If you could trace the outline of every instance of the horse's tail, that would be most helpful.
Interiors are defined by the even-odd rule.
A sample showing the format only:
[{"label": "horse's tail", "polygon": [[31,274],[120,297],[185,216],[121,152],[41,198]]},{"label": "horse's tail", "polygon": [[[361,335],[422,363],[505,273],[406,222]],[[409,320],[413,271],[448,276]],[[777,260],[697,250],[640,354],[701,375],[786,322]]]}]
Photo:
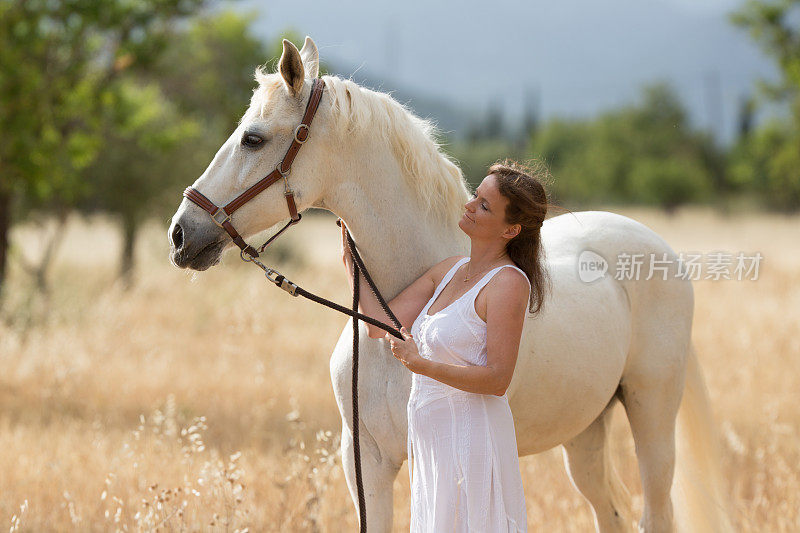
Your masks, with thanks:
[{"label": "horse's tail", "polygon": [[694,347],[690,345],[682,402],[678,413],[676,469],[672,492],[675,509],[675,520],[678,531],[705,532],[728,532],[733,530],[729,512],[730,508],[721,470],[718,437],[711,410],[705,382]]}]

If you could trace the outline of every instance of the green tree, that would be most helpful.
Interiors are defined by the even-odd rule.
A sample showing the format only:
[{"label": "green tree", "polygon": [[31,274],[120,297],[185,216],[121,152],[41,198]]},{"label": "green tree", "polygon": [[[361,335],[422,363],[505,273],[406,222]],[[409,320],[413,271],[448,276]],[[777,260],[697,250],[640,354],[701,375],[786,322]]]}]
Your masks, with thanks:
[{"label": "green tree", "polygon": [[255,68],[271,58],[279,58],[282,48],[268,45],[253,35],[250,25],[254,17],[228,11],[197,18],[184,32],[170,42],[157,62],[149,69],[140,73],[142,78],[158,83],[167,99],[176,104],[181,112],[202,118],[218,137],[213,144],[218,144],[229,135],[246,109],[255,86],[254,77]]},{"label": "green tree", "polygon": [[155,60],[172,31],[175,21],[197,11],[206,0],[35,0],[0,0],[0,123],[4,125],[0,132],[0,289],[3,285],[8,247],[8,234],[12,220],[12,199],[23,199],[29,205],[61,210],[70,206],[87,191],[87,185],[80,175],[93,161],[102,145],[102,104],[117,78],[130,67],[145,65]]},{"label": "green tree", "polygon": [[790,112],[784,120],[771,121],[760,128],[741,138],[732,152],[730,161],[732,178],[742,189],[755,191],[761,194],[771,206],[786,211],[800,210],[800,21],[797,16],[800,5],[800,0],[750,0],[731,16],[734,23],[747,30],[764,51],[775,60],[780,69],[781,77],[777,82],[761,82],[761,92],[767,99],[784,106]]},{"label": "green tree", "polygon": [[204,130],[200,121],[182,115],[174,104],[166,99],[157,85],[140,83],[135,80],[120,81],[115,91],[107,96],[103,116],[103,150],[83,174],[85,180],[91,184],[91,191],[85,196],[80,205],[84,210],[99,210],[116,215],[122,227],[123,243],[120,261],[120,273],[127,286],[131,284],[136,235],[141,223],[149,216],[166,213],[180,196],[180,184],[185,185],[191,175],[201,168],[202,162],[198,156],[204,153],[196,147],[202,144]]},{"label": "green tree", "polygon": [[561,119],[555,119],[546,123],[532,138],[531,152],[533,156],[541,158],[550,169],[554,177],[552,195],[562,201],[583,202],[600,198],[604,191],[610,190],[610,184],[603,185],[600,181],[606,173],[598,174],[593,170],[587,173],[587,169],[594,169],[598,167],[591,161],[598,158],[592,142],[593,123],[585,121],[569,121]]},{"label": "green tree", "polygon": [[691,130],[683,107],[674,91],[664,83],[645,87],[639,104],[604,113],[595,120],[566,122],[557,119],[545,125],[531,140],[531,151],[533,156],[542,158],[549,164],[554,177],[554,191],[557,197],[581,204],[592,202],[631,202],[658,205],[670,211],[685,202],[708,200],[715,183],[721,180],[721,157],[708,137]]},{"label": "green tree", "polygon": [[746,137],[741,138],[731,151],[729,162],[729,172],[732,182],[739,190],[753,192],[761,196],[769,206],[788,212],[795,211],[800,207],[800,166],[800,159],[798,152],[800,145],[800,135],[795,124],[787,121],[774,120],[763,125]]},{"label": "green tree", "polygon": [[515,147],[507,140],[500,138],[488,138],[486,139],[475,139],[456,142],[451,145],[443,144],[444,149],[460,166],[467,181],[473,188],[477,187],[485,176],[489,166],[499,160],[509,157],[513,158],[517,156]]}]

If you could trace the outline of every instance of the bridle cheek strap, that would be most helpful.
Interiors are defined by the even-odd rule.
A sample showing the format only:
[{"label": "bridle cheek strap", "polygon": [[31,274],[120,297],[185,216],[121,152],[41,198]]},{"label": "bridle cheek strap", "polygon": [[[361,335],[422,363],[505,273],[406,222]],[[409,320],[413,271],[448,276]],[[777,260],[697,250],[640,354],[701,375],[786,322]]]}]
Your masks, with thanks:
[{"label": "bridle cheek strap", "polygon": [[[243,258],[245,253],[255,258],[277,237],[286,229],[300,221],[302,217],[297,210],[294,194],[288,183],[288,177],[291,172],[291,166],[301,147],[308,139],[311,124],[318,108],[326,85],[322,79],[314,79],[308,103],[302,121],[295,129],[292,141],[282,161],[278,163],[273,171],[223,207],[219,207],[196,189],[190,186],[185,189],[183,196],[207,212],[215,223],[226,231],[241,251]],[[235,211],[254,198],[273,184],[282,179],[284,183],[284,194],[290,215],[290,221],[262,245],[258,251],[245,241],[232,224],[231,217]]]}]

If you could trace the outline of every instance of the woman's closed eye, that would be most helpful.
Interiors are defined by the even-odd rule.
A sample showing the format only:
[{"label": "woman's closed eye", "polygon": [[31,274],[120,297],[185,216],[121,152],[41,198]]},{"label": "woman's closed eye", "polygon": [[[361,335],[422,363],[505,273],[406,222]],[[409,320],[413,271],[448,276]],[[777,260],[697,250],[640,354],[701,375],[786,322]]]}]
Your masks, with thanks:
[{"label": "woman's closed eye", "polygon": [[[481,206],[484,210],[488,210],[488,207],[482,202],[481,201]],[[477,198],[477,193],[473,192],[472,194],[472,198]]]}]

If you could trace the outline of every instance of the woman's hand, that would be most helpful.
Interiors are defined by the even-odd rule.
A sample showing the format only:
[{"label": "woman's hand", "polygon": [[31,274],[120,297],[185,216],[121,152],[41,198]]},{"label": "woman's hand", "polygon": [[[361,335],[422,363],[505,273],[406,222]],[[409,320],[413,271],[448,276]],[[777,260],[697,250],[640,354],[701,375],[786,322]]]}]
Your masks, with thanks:
[{"label": "woman's hand", "polygon": [[420,373],[427,360],[420,355],[415,341],[412,335],[408,333],[404,327],[401,327],[400,331],[404,338],[402,341],[391,335],[387,332],[384,337],[390,344],[392,354],[411,371],[415,373]]}]

